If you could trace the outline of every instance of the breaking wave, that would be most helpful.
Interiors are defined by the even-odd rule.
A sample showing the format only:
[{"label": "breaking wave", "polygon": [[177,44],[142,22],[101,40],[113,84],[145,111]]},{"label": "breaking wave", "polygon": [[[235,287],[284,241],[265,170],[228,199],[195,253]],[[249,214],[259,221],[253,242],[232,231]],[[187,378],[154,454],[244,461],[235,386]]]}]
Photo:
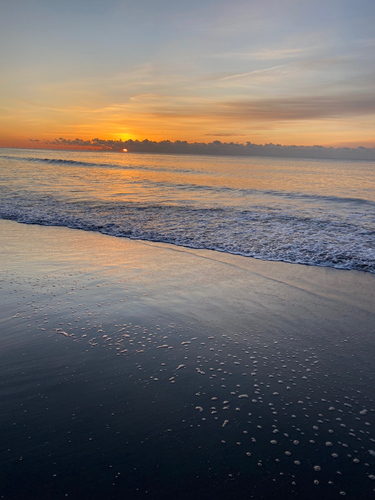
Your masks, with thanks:
[{"label": "breaking wave", "polygon": [[1,218],[23,223],[65,227],[90,231],[94,231],[113,236],[167,243],[198,249],[208,249],[266,260],[280,261],[310,265],[359,270],[375,273],[375,232],[369,228],[346,221],[330,220],[326,218],[314,218],[305,214],[297,214],[285,213],[279,210],[259,207],[251,210],[239,210],[231,208],[207,208],[109,203],[105,204],[83,203],[64,203],[46,198],[38,201],[34,200],[30,201],[17,199],[1,204],[0,213]]}]

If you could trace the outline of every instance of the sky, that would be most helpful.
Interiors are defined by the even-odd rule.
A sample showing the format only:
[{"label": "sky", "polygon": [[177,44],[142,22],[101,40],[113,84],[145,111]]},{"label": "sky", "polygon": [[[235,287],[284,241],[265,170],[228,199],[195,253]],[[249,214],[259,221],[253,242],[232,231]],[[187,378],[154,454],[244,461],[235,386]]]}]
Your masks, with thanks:
[{"label": "sky", "polygon": [[174,141],[203,142],[221,141],[243,143],[347,147],[375,147],[375,0],[264,0],[260,1],[180,0],[13,0],[0,5],[0,146],[37,147],[60,137],[68,140],[81,139]]}]

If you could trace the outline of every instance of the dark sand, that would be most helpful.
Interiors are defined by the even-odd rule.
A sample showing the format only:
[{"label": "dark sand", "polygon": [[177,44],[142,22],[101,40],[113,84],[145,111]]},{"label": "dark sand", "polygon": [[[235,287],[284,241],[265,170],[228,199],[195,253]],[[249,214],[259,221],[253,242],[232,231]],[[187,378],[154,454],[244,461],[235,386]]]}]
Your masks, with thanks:
[{"label": "dark sand", "polygon": [[66,229],[23,225],[0,220],[1,304],[1,339],[0,362],[1,384],[0,435],[1,449],[0,498],[21,499],[54,498],[93,499],[180,499],[316,498],[347,498],[366,499],[375,497],[375,306],[375,276],[365,273],[260,261],[238,256],[130,240]]}]

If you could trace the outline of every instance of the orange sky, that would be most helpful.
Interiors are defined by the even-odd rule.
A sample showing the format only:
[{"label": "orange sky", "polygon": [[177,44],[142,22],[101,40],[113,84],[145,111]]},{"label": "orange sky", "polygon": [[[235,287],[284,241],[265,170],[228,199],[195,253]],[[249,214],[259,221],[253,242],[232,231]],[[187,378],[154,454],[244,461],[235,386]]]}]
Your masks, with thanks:
[{"label": "orange sky", "polygon": [[45,142],[61,137],[68,139],[117,139],[182,140],[202,142],[217,140],[228,142],[279,143],[284,145],[375,146],[375,78],[371,68],[375,66],[374,9],[367,1],[358,9],[332,1],[265,0],[262,4],[235,0],[231,2],[193,1],[188,5],[179,0],[174,3],[146,0],[142,9],[135,4],[119,0],[110,0],[105,4],[67,0],[63,5],[51,4],[47,9],[44,1],[36,0],[32,5],[25,0],[16,0],[7,5],[0,21],[1,66],[0,91],[0,147],[46,147]]}]

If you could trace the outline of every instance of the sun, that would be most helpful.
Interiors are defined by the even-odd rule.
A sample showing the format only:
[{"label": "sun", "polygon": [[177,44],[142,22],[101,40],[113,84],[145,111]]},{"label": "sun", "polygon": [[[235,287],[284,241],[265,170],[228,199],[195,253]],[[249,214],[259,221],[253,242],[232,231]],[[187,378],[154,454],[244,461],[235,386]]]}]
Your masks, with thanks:
[{"label": "sun", "polygon": [[129,151],[125,148],[121,150],[124,152],[128,152]]}]

